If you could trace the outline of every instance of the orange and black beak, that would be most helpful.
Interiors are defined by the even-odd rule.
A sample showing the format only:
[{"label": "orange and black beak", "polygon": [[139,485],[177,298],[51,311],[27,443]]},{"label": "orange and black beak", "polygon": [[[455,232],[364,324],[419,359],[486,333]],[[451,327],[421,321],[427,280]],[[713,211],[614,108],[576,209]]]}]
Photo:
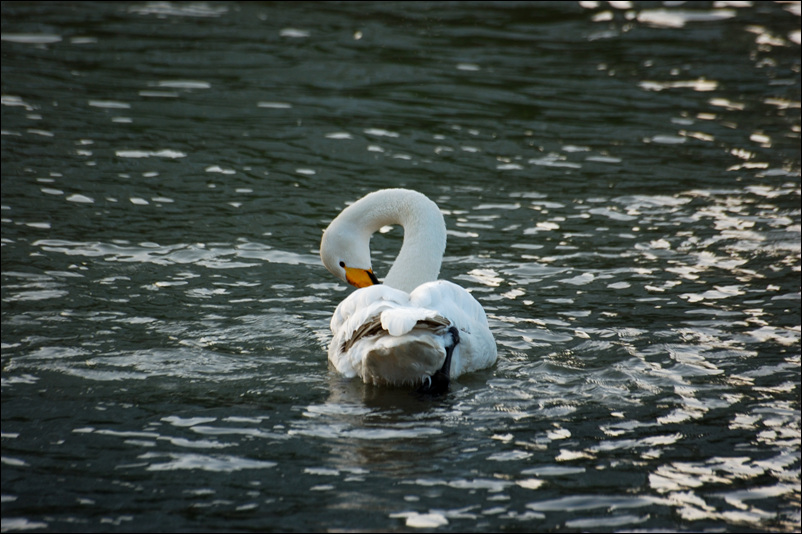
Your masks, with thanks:
[{"label": "orange and black beak", "polygon": [[371,269],[363,269],[357,268],[345,267],[346,279],[348,283],[358,288],[366,287],[372,285],[381,284]]}]

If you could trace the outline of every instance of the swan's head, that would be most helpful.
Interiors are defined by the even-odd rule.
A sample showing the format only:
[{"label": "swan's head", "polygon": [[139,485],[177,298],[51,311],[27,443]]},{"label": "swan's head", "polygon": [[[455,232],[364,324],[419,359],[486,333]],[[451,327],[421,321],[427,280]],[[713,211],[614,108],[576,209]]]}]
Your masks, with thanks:
[{"label": "swan's head", "polygon": [[330,272],[342,280],[358,288],[365,287],[380,283],[372,271],[369,245],[370,235],[365,235],[363,230],[351,225],[332,225],[324,232],[321,243],[320,253],[323,264]]}]

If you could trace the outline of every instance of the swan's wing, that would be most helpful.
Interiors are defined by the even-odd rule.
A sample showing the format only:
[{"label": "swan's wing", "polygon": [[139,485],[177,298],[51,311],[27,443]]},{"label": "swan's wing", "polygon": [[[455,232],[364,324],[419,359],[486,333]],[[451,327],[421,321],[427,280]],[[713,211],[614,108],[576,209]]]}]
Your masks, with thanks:
[{"label": "swan's wing", "polygon": [[497,348],[488,324],[486,313],[480,303],[466,290],[457,284],[443,280],[422,284],[410,294],[410,301],[413,306],[435,311],[437,315],[445,318],[460,331],[460,341],[455,351],[452,361],[451,376],[455,378],[463,373],[485,368],[494,364],[497,358]]}]

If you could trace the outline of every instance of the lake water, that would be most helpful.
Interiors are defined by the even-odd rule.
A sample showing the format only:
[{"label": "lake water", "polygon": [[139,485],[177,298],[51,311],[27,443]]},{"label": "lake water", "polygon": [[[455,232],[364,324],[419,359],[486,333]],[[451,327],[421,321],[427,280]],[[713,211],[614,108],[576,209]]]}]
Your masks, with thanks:
[{"label": "lake water", "polygon": [[[31,3],[2,2],[2,531],[519,531],[797,531],[800,524],[800,2],[360,3]],[[344,206],[371,191],[392,185],[417,189],[437,202],[445,215],[450,235],[441,276],[467,287],[486,308],[500,354],[496,367],[458,378],[445,398],[422,399],[403,389],[380,389],[342,379],[327,366],[328,319],[350,290],[322,268],[317,252],[322,231]],[[400,229],[374,236],[374,267],[381,279],[400,245]]]}]

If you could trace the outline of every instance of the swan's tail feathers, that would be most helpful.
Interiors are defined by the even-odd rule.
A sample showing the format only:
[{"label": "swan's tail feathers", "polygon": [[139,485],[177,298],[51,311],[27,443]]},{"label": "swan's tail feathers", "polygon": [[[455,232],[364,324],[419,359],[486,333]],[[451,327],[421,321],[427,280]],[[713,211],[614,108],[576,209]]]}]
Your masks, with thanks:
[{"label": "swan's tail feathers", "polygon": [[376,385],[417,385],[441,366],[445,356],[442,346],[435,342],[431,334],[425,335],[408,334],[402,338],[387,336],[382,336],[366,355],[363,364],[363,380],[367,383],[372,383]]},{"label": "swan's tail feathers", "polygon": [[449,352],[446,333],[452,329],[456,330],[449,321],[439,315],[417,322],[411,330],[400,335],[393,335],[383,328],[379,318],[368,321],[355,331],[354,336],[343,345],[343,350],[347,351],[361,340],[369,340],[362,364],[362,377],[364,382],[379,385],[419,385],[431,377],[442,368]]}]

